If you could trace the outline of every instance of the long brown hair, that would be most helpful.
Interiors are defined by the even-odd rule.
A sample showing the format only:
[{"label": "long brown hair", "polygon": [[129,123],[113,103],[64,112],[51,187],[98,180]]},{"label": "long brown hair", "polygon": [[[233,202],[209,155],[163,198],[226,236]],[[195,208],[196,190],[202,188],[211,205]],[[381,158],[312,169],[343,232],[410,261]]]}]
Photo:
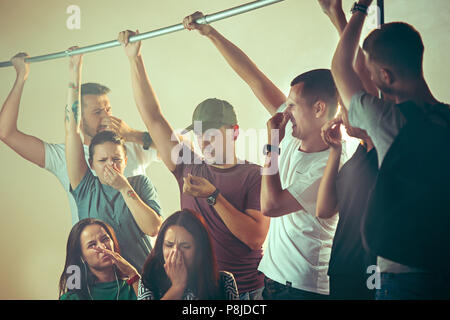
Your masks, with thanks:
[{"label": "long brown hair", "polygon": [[157,299],[161,299],[170,287],[171,283],[165,271],[164,266],[163,245],[166,232],[170,226],[180,226],[184,228],[193,236],[195,244],[195,254],[193,267],[189,270],[188,279],[188,288],[192,290],[198,299],[205,300],[223,299],[218,281],[219,274],[215,256],[207,226],[202,216],[195,212],[185,209],[174,213],[165,220],[161,227],[153,249],[147,259],[144,265],[142,279],[144,286],[154,293]]},{"label": "long brown hair", "polygon": [[[113,241],[114,247],[114,252],[121,253],[115,233],[111,226],[101,220],[90,218],[85,219],[81,220],[73,226],[69,235],[67,243],[65,265],[59,281],[59,297],[70,291],[77,294],[82,299],[89,299],[87,288],[88,285],[92,285],[95,280],[94,275],[90,272],[89,268],[82,260],[82,253],[80,239],[81,234],[87,226],[96,224],[102,227]],[[70,275],[67,273],[69,266],[77,266],[81,272],[80,276],[81,278],[81,289],[77,289],[69,290],[67,287],[67,281]],[[118,269],[116,271],[121,278],[122,276]]]}]

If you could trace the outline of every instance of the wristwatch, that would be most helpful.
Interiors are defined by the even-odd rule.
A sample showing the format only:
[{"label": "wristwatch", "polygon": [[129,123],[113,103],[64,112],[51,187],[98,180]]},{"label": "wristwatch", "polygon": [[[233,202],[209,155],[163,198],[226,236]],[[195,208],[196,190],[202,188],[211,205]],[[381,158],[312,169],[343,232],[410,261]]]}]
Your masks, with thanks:
[{"label": "wristwatch", "polygon": [[144,132],[142,138],[143,144],[143,148],[144,150],[148,150],[152,142],[152,138],[151,138],[149,133],[148,132]]},{"label": "wristwatch", "polygon": [[358,11],[364,13],[366,16],[368,13],[368,6],[360,4],[359,5],[356,1],[351,8],[351,13],[353,14]]},{"label": "wristwatch", "polygon": [[206,200],[207,202],[210,206],[214,206],[216,204],[216,200],[219,193],[220,192],[219,189],[215,188],[217,189],[209,196],[208,196]]},{"label": "wristwatch", "polygon": [[278,153],[280,156],[280,153],[281,149],[279,147],[268,144],[266,144],[265,146],[264,144],[263,154],[266,155],[269,153],[274,152]]}]

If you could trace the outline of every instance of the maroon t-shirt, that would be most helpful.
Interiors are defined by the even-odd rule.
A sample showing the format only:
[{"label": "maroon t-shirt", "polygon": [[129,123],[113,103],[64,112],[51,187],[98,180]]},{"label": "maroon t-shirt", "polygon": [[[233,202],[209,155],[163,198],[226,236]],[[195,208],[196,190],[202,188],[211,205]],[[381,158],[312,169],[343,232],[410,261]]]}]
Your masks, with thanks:
[{"label": "maroon t-shirt", "polygon": [[[225,169],[219,169],[207,164],[191,151],[186,145],[183,150],[185,159],[190,159],[189,164],[184,163],[178,164],[173,172],[179,185],[181,197],[181,208],[191,209],[201,214],[204,218],[209,228],[218,264],[219,270],[231,272],[235,278],[240,294],[264,287],[264,275],[257,270],[260,261],[262,257],[262,249],[252,250],[232,233],[224,223],[215,209],[207,203],[206,198],[195,198],[183,192],[183,177],[187,177],[188,173],[205,178],[218,188],[222,196],[238,210],[244,213],[248,209],[260,210],[261,166],[247,162]],[[187,158],[186,153],[191,153]]]}]

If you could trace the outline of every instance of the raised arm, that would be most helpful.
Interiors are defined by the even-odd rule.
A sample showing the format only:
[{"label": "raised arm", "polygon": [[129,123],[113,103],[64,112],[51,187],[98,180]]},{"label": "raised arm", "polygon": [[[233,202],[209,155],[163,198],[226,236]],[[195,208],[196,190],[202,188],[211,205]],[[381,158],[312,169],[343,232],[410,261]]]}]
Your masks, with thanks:
[{"label": "raised arm", "polygon": [[43,141],[33,136],[24,133],[18,130],[17,124],[20,102],[24,86],[29,74],[29,63],[25,63],[25,59],[28,55],[25,53],[19,53],[12,58],[11,61],[16,71],[16,80],[0,112],[0,139],[18,154],[27,160],[43,168],[45,167],[45,149]]},{"label": "raised arm", "polygon": [[[334,55],[332,62],[331,71],[341,98],[345,108],[349,108],[351,99],[353,95],[362,90],[364,90],[364,86],[360,78],[353,67],[353,62],[358,51],[361,32],[365,18],[365,14],[357,10],[352,16],[349,22],[345,28],[342,34]],[[359,4],[369,7],[373,0],[359,0]]]},{"label": "raised arm", "polygon": [[[84,149],[80,134],[81,111],[80,98],[81,75],[82,63],[82,55],[76,55],[71,57],[70,56],[69,69],[70,74],[69,79],[67,103],[65,109],[65,128],[66,158],[69,181],[72,189],[75,189],[79,184],[88,170],[88,166],[85,159]],[[72,47],[68,50],[76,48],[77,47]]]},{"label": "raised arm", "polygon": [[[327,15],[339,34],[341,37],[343,33],[347,24],[347,20],[344,12],[342,8],[342,0],[318,0],[319,4],[326,15]],[[353,67],[355,71],[358,75],[363,84],[365,91],[375,96],[378,96],[378,91],[375,85],[371,79],[370,74],[366,66],[365,61],[364,54],[361,48],[358,46],[358,51],[355,59],[353,63]]]},{"label": "raised arm", "polygon": [[201,12],[197,12],[183,19],[183,23],[186,29],[191,30],[195,29],[199,31],[201,35],[208,37],[219,51],[233,70],[248,84],[256,96],[272,116],[276,113],[278,109],[286,100],[286,96],[278,89],[244,52],[227,39],[211,26],[203,24],[200,25],[193,22],[204,16]]},{"label": "raised arm", "polygon": [[129,37],[137,33],[127,30],[119,33],[118,40],[124,45],[126,54],[129,58],[131,73],[131,78],[134,97],[140,114],[157,149],[162,160],[170,171],[174,171],[176,167],[176,163],[172,159],[172,155],[173,151],[179,149],[180,141],[172,128],[163,115],[161,109],[159,102],[149,80],[140,51],[141,42],[128,43]]},{"label": "raised arm", "polygon": [[336,183],[339,167],[342,149],[340,126],[342,121],[339,117],[326,123],[322,128],[322,138],[326,144],[330,147],[330,153],[323,177],[322,177],[318,191],[316,210],[316,216],[323,219],[329,219],[337,213],[337,190]]}]

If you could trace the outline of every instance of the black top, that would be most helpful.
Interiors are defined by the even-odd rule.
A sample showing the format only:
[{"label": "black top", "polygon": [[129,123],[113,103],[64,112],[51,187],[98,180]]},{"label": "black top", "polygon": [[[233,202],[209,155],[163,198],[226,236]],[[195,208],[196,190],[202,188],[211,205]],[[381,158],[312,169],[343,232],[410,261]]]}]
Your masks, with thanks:
[{"label": "black top", "polygon": [[361,223],[366,207],[370,192],[375,184],[378,169],[377,154],[375,148],[368,152],[365,147],[360,144],[352,157],[346,162],[338,173],[337,182],[337,196],[339,219],[333,243],[329,266],[328,275],[343,275],[359,277],[367,277],[367,267],[376,264],[376,256],[369,255],[363,247],[360,230]]}]

